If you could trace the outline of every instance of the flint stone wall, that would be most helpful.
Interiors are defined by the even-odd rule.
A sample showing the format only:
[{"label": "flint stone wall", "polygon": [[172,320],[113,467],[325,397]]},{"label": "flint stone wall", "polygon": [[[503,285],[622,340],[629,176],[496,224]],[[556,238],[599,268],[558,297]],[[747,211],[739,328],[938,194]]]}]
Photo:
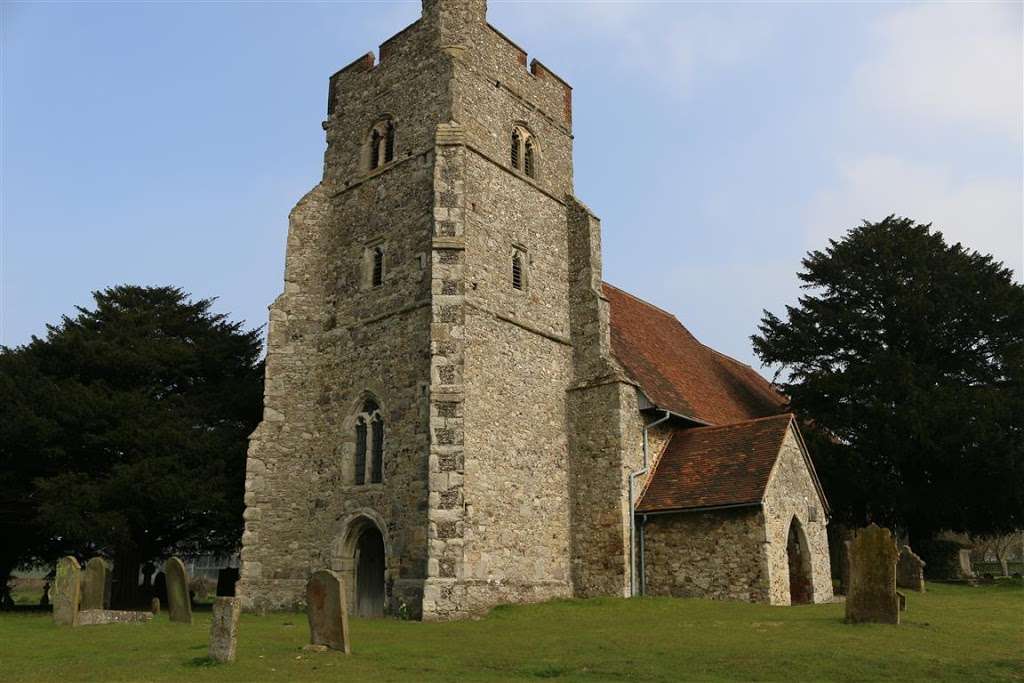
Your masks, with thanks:
[{"label": "flint stone wall", "polygon": [[788,537],[793,518],[798,520],[810,555],[811,583],[814,603],[830,602],[833,596],[825,504],[820,498],[803,456],[802,445],[791,426],[785,437],[766,489],[763,509],[770,590],[769,602],[774,605],[790,605],[789,562],[787,552]]},{"label": "flint stone wall", "polygon": [[650,516],[644,527],[644,560],[646,595],[769,602],[769,584],[765,550],[764,519],[758,507]]}]

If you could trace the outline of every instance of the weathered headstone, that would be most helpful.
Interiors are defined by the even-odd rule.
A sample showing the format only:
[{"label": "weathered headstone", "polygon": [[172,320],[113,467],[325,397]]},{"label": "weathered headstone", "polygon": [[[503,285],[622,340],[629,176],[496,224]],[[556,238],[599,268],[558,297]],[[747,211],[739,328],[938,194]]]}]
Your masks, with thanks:
[{"label": "weathered headstone", "polygon": [[900,612],[906,611],[906,595],[898,591],[896,593],[897,597],[899,610]]},{"label": "weathered headstone", "polygon": [[109,607],[108,599],[109,591],[108,587],[111,576],[110,569],[105,560],[99,557],[95,557],[86,562],[82,583],[81,610],[103,610]]},{"label": "weathered headstone", "polygon": [[965,579],[972,579],[976,578],[975,574],[972,567],[970,553],[970,549],[961,549],[958,554],[959,570],[961,577]]},{"label": "weathered headstone", "polygon": [[218,575],[216,593],[217,596],[231,597],[235,596],[235,585],[239,578],[239,568],[223,568],[218,571]]},{"label": "weathered headstone", "polygon": [[873,622],[899,624],[899,605],[896,590],[896,568],[898,552],[894,538],[889,530],[872,524],[858,532],[849,543],[850,583],[846,601],[846,621],[851,623]]},{"label": "weathered headstone", "polygon": [[57,561],[56,575],[51,592],[53,607],[53,619],[55,624],[77,626],[81,588],[81,572],[79,564],[74,557],[66,556]]},{"label": "weathered headstone", "polygon": [[159,597],[154,597],[151,599],[150,610],[153,615],[159,615],[161,605]]},{"label": "weathered headstone", "polygon": [[926,564],[918,555],[914,553],[908,545],[903,545],[897,566],[897,577],[896,579],[898,588],[905,588],[921,592],[925,591],[924,578],[924,568]]},{"label": "weathered headstone", "polygon": [[230,597],[219,597],[214,601],[208,654],[211,659],[223,663],[235,661],[238,628],[241,604],[240,598]]},{"label": "weathered headstone", "polygon": [[334,572],[327,570],[320,570],[313,574],[307,584],[306,595],[311,645],[322,645],[351,654],[348,629],[348,613],[344,589],[341,579]]},{"label": "weathered headstone", "polygon": [[176,557],[172,557],[165,562],[164,573],[166,577],[167,605],[170,621],[191,624],[192,616],[188,575],[183,563]]}]

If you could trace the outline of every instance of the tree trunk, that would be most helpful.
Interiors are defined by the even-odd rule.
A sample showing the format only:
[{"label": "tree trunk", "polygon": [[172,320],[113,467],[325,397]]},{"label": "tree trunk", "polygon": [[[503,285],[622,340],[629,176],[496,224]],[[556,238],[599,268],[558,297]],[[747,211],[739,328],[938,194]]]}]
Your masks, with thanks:
[{"label": "tree trunk", "polygon": [[142,606],[143,598],[140,590],[138,577],[141,563],[140,553],[135,547],[117,549],[114,558],[113,577],[111,592],[111,609],[135,609]]}]

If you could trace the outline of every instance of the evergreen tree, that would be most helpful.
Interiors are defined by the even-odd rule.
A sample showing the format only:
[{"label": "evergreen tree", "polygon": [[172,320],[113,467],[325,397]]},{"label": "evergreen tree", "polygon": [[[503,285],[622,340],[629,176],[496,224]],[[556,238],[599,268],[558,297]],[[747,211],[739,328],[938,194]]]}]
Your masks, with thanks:
[{"label": "evergreen tree", "polygon": [[763,363],[777,365],[793,408],[811,428],[807,429],[826,491],[840,520],[857,526],[870,520],[898,527],[921,541],[944,529],[980,534],[1003,532],[1024,526],[1024,287],[1012,281],[1012,272],[994,259],[945,242],[941,233],[907,219],[890,216],[879,223],[866,223],[804,258],[799,278],[805,291],[783,320],[767,311],[752,342]]},{"label": "evergreen tree", "polygon": [[260,330],[248,331],[211,310],[212,300],[191,301],[189,295],[173,287],[120,286],[94,293],[95,309],[78,308],[78,314],[49,327],[45,339],[34,338],[24,347],[0,350],[0,477],[0,509],[4,514],[4,550],[0,555],[0,574],[12,564],[71,552],[84,556],[99,552],[112,556],[115,564],[115,603],[134,603],[139,565],[172,552],[234,550],[241,538],[246,438],[259,422],[262,403],[262,374]]}]

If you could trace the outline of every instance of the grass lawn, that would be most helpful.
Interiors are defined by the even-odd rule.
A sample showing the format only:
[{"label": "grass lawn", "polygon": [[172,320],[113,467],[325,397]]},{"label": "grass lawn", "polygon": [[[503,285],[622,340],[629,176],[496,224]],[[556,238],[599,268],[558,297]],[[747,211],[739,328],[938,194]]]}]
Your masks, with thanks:
[{"label": "grass lawn", "polygon": [[149,624],[56,628],[47,613],[0,614],[0,680],[7,681],[335,681],[459,681],[561,678],[568,680],[766,680],[811,681],[829,680],[972,681],[1024,680],[1024,589],[1019,582],[977,587],[929,584],[927,594],[910,593],[902,626],[843,624],[843,604],[775,608],[750,604],[660,598],[562,601],[537,605],[498,608],[483,620],[441,624],[378,620],[352,620],[353,655],[303,652],[309,634],[305,614],[242,615],[237,663],[217,666],[205,658],[210,612],[199,612],[191,626],[170,624],[165,613]]}]

